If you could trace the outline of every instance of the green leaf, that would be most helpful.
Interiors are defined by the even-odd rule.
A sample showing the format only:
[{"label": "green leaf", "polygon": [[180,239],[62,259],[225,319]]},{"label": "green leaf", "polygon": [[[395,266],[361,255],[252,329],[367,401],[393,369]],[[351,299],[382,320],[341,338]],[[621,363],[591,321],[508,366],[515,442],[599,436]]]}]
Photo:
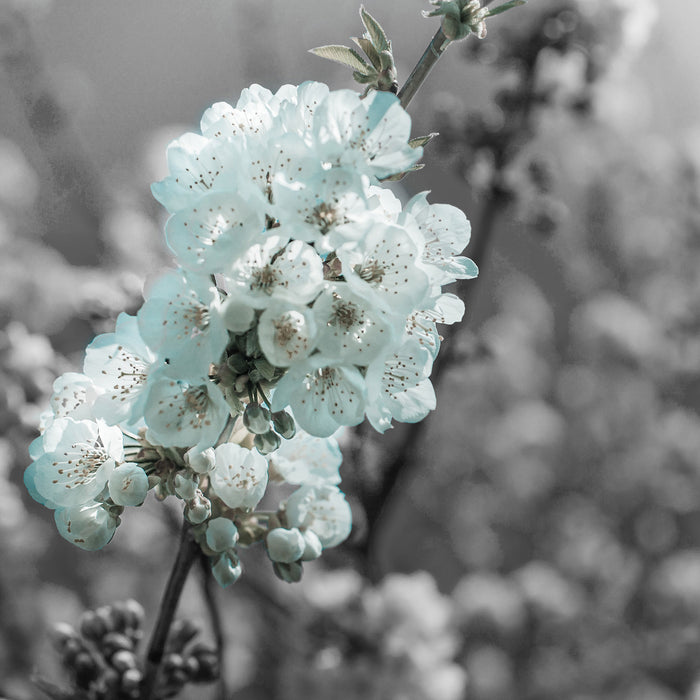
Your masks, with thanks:
[{"label": "green leaf", "polygon": [[378,51],[390,50],[390,43],[384,31],[378,22],[361,6],[360,9],[360,13],[362,21],[366,29],[373,44]]},{"label": "green leaf", "polygon": [[408,144],[413,148],[421,147],[426,145],[428,143],[434,138],[439,135],[437,132],[433,132],[425,136],[417,137],[409,140]]},{"label": "green leaf", "polygon": [[254,361],[255,367],[265,380],[270,381],[274,380],[275,374],[275,367],[263,358],[261,358]]},{"label": "green leaf", "polygon": [[353,72],[353,77],[355,81],[361,84],[366,84],[374,82],[377,80],[377,73],[373,69],[369,69],[370,73],[367,74],[356,71]]},{"label": "green leaf", "polygon": [[353,36],[352,39],[365,53],[371,62],[375,69],[380,70],[382,69],[380,55],[379,53],[370,40],[364,37],[358,38]]},{"label": "green leaf", "polygon": [[417,163],[406,170],[400,173],[381,179],[382,182],[388,181],[392,182],[402,180],[407,174],[423,169],[426,165],[423,163]]},{"label": "green leaf", "polygon": [[526,0],[511,0],[495,8],[488,10],[488,14],[487,16],[491,17],[506,11],[515,7],[520,6],[526,4]]},{"label": "green leaf", "polygon": [[350,67],[357,71],[363,72],[367,71],[370,67],[354,49],[340,45],[328,45],[315,48],[309,51],[313,54],[342,64]]},{"label": "green leaf", "polygon": [[394,61],[392,53],[389,51],[382,51],[380,54],[380,60],[381,70],[385,71],[389,70],[394,67]]}]

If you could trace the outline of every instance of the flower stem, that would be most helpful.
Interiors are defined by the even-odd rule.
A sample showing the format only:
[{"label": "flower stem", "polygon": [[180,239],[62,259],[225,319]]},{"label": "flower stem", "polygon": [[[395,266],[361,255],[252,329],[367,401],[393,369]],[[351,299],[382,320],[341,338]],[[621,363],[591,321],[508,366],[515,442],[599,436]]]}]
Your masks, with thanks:
[{"label": "flower stem", "polygon": [[430,71],[437,62],[450,43],[440,27],[437,31],[412,72],[401,89],[398,94],[402,107],[406,108],[409,103],[420,87],[425,80]]},{"label": "flower stem", "polygon": [[155,687],[158,671],[164,656],[168,636],[179,600],[189,572],[199,550],[197,543],[193,539],[190,529],[189,524],[184,522],[178,552],[162,598],[157,621],[152,634],[146,658],[146,672],[142,688],[140,700],[151,700]]}]

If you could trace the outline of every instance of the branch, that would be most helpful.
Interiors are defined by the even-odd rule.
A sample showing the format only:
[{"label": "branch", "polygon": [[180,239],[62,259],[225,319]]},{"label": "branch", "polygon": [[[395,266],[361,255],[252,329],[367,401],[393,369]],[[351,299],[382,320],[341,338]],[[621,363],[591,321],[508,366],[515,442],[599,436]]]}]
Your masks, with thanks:
[{"label": "branch", "polygon": [[[381,522],[387,511],[401,482],[410,478],[414,457],[427,428],[427,420],[405,429],[406,435],[401,448],[384,469],[379,490],[365,505],[367,534],[364,544],[361,548],[366,560],[370,578],[376,578],[378,574],[374,569],[374,555]],[[503,196],[501,189],[494,184],[480,214],[475,230],[479,232],[471,256],[482,270],[494,234],[497,215],[501,207]],[[437,387],[442,376],[452,363],[457,345],[454,341],[446,343],[434,362],[431,380]],[[466,302],[474,298],[480,276],[458,286],[458,295]],[[449,326],[444,334],[444,340],[449,340],[456,334],[458,326]]]},{"label": "branch", "polygon": [[400,90],[398,94],[402,107],[405,109],[422,84],[433,67],[435,65],[450,43],[450,40],[445,37],[441,27],[437,31],[404,85]]},{"label": "branch", "polygon": [[188,574],[197,554],[200,550],[191,533],[189,524],[185,522],[183,526],[178,553],[169,577],[160,607],[157,621],[150,641],[146,659],[146,673],[142,688],[141,700],[152,700],[159,668],[164,656],[168,636],[174,617]]}]

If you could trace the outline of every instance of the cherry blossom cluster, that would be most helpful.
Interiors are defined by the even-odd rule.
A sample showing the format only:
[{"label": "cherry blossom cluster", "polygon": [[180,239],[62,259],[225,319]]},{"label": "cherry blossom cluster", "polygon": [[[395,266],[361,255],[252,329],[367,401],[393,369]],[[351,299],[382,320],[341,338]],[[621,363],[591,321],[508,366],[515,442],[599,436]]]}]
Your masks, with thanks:
[{"label": "cherry blossom cluster", "polygon": [[[141,505],[152,488],[159,499],[173,495],[184,501],[184,512],[223,586],[241,574],[236,548],[263,540],[279,577],[298,581],[302,563],[347,538],[351,525],[349,507],[338,487],[341,456],[333,434],[366,418],[383,433],[393,421],[417,422],[436,406],[429,374],[441,341],[435,324],[460,321],[464,310],[460,300],[441,286],[477,275],[475,263],[460,255],[471,234],[465,214],[450,205],[428,204],[426,192],[413,197],[405,207],[381,182],[410,170],[423,153],[409,141],[411,120],[393,94],[375,91],[363,98],[350,90],[332,91],[318,82],[282,87],[275,95],[257,85],[244,90],[235,107],[219,102],[204,113],[200,134],[187,133],[168,147],[169,176],[152,186],[154,195],[170,213],[164,234],[179,266],[153,282],[136,317],[120,314],[114,332],[98,336],[87,348],[82,374],[70,373],[58,378],[42,435],[34,442],[24,481],[35,499],[54,510],[60,534],[84,549],[99,549],[111,539],[124,507]],[[298,487],[272,511],[255,511],[272,480]]]}]

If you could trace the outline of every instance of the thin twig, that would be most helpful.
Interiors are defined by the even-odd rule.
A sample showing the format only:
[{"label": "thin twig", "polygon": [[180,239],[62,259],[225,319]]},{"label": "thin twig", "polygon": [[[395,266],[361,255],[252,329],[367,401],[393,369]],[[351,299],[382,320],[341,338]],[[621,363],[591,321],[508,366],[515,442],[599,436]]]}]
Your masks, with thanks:
[{"label": "thin twig", "polygon": [[201,569],[202,592],[209,617],[214,638],[219,666],[219,680],[217,686],[217,700],[226,700],[231,695],[227,686],[225,670],[225,637],[218,605],[216,598],[216,590],[213,584],[214,580],[211,573],[208,557],[202,553],[199,560]]},{"label": "thin twig", "polygon": [[402,106],[405,109],[445,50],[450,43],[440,27],[437,31],[402,88],[399,90],[398,95]]},{"label": "thin twig", "polygon": [[198,552],[199,547],[192,537],[189,525],[184,522],[178,552],[162,598],[157,621],[152,634],[146,658],[146,673],[141,692],[141,700],[151,700],[159,668],[164,656],[168,636],[174,617],[188,574]]}]

